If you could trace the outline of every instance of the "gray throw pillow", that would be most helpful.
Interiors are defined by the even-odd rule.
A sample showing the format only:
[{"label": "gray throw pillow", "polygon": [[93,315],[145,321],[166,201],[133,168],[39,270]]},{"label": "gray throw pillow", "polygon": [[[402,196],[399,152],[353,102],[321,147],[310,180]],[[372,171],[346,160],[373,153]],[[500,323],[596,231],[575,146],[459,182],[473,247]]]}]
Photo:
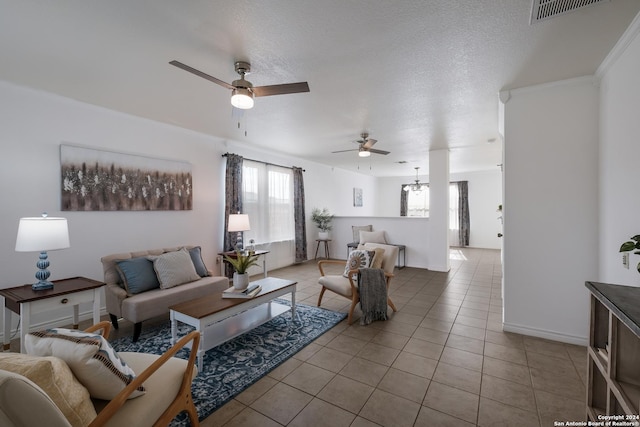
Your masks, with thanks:
[{"label": "gray throw pillow", "polygon": [[161,289],[167,289],[179,285],[201,279],[197,273],[188,251],[184,248],[177,251],[170,252],[157,256],[148,256],[147,258],[153,262],[154,267]]},{"label": "gray throw pillow", "polygon": [[210,275],[202,258],[201,252],[201,248],[199,245],[188,250],[189,253],[194,266],[197,273],[200,277],[206,277]]}]

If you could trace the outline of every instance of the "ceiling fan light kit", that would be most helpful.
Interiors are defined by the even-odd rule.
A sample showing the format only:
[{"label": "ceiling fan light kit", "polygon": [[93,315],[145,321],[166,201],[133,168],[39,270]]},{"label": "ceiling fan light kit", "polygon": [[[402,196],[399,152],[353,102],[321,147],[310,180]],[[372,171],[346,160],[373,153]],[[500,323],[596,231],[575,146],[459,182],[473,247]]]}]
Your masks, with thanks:
[{"label": "ceiling fan light kit", "polygon": [[231,102],[232,106],[241,109],[249,109],[253,108],[254,104],[254,95],[249,89],[245,88],[236,88],[232,90]]},{"label": "ceiling fan light kit", "polygon": [[358,154],[360,158],[361,157],[369,157],[371,155],[370,151],[364,149],[360,149]]}]

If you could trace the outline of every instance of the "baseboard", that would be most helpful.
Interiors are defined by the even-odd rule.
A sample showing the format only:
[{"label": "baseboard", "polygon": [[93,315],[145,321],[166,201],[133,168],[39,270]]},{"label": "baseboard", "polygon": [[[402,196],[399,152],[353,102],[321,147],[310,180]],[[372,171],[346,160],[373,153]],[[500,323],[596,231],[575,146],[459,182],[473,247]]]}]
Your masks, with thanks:
[{"label": "baseboard", "polygon": [[571,335],[558,332],[528,327],[526,326],[507,323],[503,323],[503,331],[521,334],[565,343],[583,346],[588,346],[588,337]]},{"label": "baseboard", "polygon": [[431,271],[443,272],[447,272],[450,271],[450,266],[442,265],[430,265],[426,267],[426,268]]},{"label": "baseboard", "polygon": [[[33,323],[29,326],[32,331],[71,325],[73,322],[73,316],[70,315],[48,320],[44,322],[37,323]],[[79,313],[79,321],[89,320],[93,320],[93,310]],[[10,331],[12,339],[18,338],[19,334],[17,326]],[[100,313],[101,317],[107,315],[106,309],[102,308]],[[4,342],[4,334],[3,329],[0,332],[1,342]],[[13,314],[11,319],[17,319],[17,315]]]}]

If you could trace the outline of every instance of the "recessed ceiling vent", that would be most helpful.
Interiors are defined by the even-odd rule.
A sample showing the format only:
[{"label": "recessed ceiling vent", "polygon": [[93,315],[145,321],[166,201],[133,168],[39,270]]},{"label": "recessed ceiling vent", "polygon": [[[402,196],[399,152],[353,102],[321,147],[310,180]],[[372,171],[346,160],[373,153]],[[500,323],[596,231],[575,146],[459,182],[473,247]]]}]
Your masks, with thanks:
[{"label": "recessed ceiling vent", "polygon": [[533,0],[532,10],[530,24],[538,22],[560,15],[574,11],[582,8],[600,3],[608,2],[611,0]]}]

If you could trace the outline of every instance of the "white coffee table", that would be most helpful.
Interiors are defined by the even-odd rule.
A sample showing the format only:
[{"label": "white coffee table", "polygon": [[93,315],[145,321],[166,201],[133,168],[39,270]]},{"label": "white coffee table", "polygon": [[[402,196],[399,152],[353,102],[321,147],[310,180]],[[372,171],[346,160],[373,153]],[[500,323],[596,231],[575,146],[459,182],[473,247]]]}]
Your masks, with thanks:
[{"label": "white coffee table", "polygon": [[[222,298],[222,291],[211,295],[182,303],[169,307],[171,323],[172,345],[177,341],[177,321],[193,326],[201,335],[200,344],[197,350],[198,368],[202,372],[204,352],[252,329],[266,322],[279,315],[291,310],[292,322],[295,318],[295,303],[296,281],[268,277],[263,279],[250,282],[262,286],[261,292],[253,298],[247,299],[238,299]],[[273,300],[291,292],[291,306],[278,303]]]}]

